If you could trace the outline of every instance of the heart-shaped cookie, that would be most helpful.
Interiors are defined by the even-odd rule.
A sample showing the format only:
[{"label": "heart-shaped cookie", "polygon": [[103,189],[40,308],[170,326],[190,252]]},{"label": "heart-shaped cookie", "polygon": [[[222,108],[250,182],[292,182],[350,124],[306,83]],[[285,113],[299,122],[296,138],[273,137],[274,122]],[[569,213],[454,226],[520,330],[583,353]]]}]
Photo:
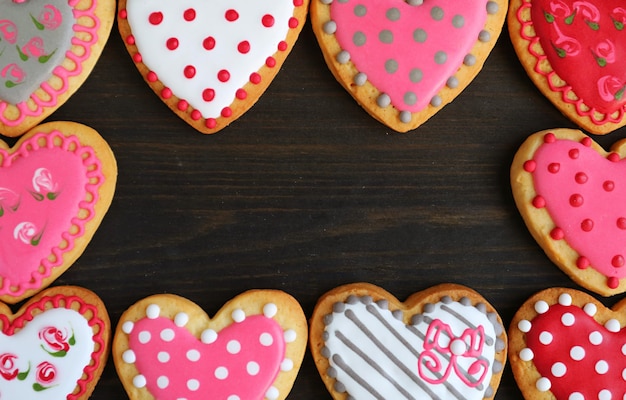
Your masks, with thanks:
[{"label": "heart-shaped cookie", "polygon": [[0,300],[9,303],[15,303],[46,287],[69,267],[81,255],[97,229],[112,200],[117,178],[116,162],[110,148],[97,132],[86,126],[71,122],[55,122],[41,125],[27,132],[11,150],[4,142],[0,142]]},{"label": "heart-shaped cookie", "polygon": [[578,130],[556,129],[539,132],[532,135],[522,144],[515,157],[511,169],[511,185],[516,204],[530,232],[553,262],[580,285],[605,296],[626,292],[626,216],[626,161],[622,160],[626,152],[625,142],[621,141],[615,144],[610,152],[606,152],[590,138]]},{"label": "heart-shaped cookie", "polygon": [[253,106],[275,77],[295,43],[306,19],[309,0],[278,0],[262,3],[243,0],[216,0],[199,4],[192,0],[176,1],[120,0],[118,22],[119,28],[129,53],[146,82],[168,107],[194,128],[203,133],[214,133],[224,128]]},{"label": "heart-shaped cookie", "polygon": [[68,100],[87,78],[98,59],[109,36],[115,17],[115,1],[111,0],[0,0],[0,134],[13,137],[21,134],[36,125]]},{"label": "heart-shaped cookie", "polygon": [[509,332],[510,363],[516,380],[525,398],[534,400],[621,399],[626,391],[626,381],[623,376],[626,369],[626,332],[622,329],[626,323],[625,312],[626,302],[622,301],[610,309],[587,294],[573,289],[551,288],[538,293],[525,302],[512,320]]},{"label": "heart-shaped cookie", "polygon": [[131,400],[163,398],[192,398],[233,400],[238,399],[260,399],[277,400],[286,398],[295,380],[305,352],[307,340],[307,322],[301,307],[295,299],[280,290],[252,290],[237,296],[224,305],[214,317],[210,318],[193,302],[175,295],[156,295],[141,300],[127,310],[120,319],[113,343],[113,355],[118,374]]},{"label": "heart-shaped cookie", "polygon": [[443,284],[415,294],[403,303],[381,288],[366,283],[357,283],[339,287],[325,294],[316,305],[311,321],[310,344],[314,359],[322,379],[334,399],[432,399],[455,398],[471,400],[493,398],[498,387],[506,360],[507,339],[501,320],[496,311],[485,299],[473,290],[459,285]]},{"label": "heart-shaped cookie", "polygon": [[311,6],[312,26],[331,72],[342,85],[370,115],[396,131],[405,132],[416,128],[454,99],[477,75],[499,36],[505,19],[508,1],[500,0],[476,0],[457,2],[436,0],[313,0]]},{"label": "heart-shaped cookie", "polygon": [[46,290],[27,302],[16,314],[12,314],[8,306],[0,302],[0,399],[58,400],[66,399],[77,400],[88,399],[100,377],[108,357],[110,330],[110,321],[104,304],[93,292],[77,287],[61,286]]},{"label": "heart-shaped cookie", "polygon": [[508,22],[510,36],[521,63],[532,80],[544,95],[565,115],[581,127],[592,133],[599,134],[609,133],[625,124],[626,98],[624,94],[626,87],[626,38],[622,37],[626,19],[626,8],[621,0],[512,0],[509,11]]}]

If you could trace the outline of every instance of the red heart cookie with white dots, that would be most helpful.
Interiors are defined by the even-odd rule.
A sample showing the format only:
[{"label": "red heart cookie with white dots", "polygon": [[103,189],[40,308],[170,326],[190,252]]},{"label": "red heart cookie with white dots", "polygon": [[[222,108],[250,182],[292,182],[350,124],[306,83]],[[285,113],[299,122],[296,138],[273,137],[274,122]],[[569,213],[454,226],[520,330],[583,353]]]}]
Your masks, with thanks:
[{"label": "red heart cookie with white dots", "polygon": [[330,70],[339,82],[370,115],[396,131],[405,132],[416,128],[460,94],[479,72],[499,36],[505,19],[508,1],[500,0],[476,0],[457,2],[436,0],[313,0],[311,6],[312,26]]},{"label": "red heart cookie with white dots", "polygon": [[251,290],[234,298],[222,307],[215,317],[210,318],[193,302],[175,295],[157,295],[146,298],[133,305],[122,315],[114,338],[113,355],[118,374],[131,400],[163,398],[176,399],[258,399],[281,400],[286,398],[295,380],[303,358],[307,341],[307,322],[301,307],[295,299],[280,290]]},{"label": "red heart cookie with white dots", "polygon": [[621,0],[513,0],[510,6],[508,19],[509,33],[518,56],[527,73],[538,88],[561,112],[587,131],[597,134],[606,134],[625,125],[626,97],[624,93],[626,86],[626,38],[624,29],[626,21],[626,8]]},{"label": "red heart cookie with white dots", "polygon": [[199,3],[192,1],[167,1],[121,0],[119,6],[118,25],[127,48],[138,69],[148,84],[168,107],[189,124],[202,133],[213,133],[222,129],[238,118],[255,104],[277,74],[296,41],[305,21],[308,10],[308,0],[279,0],[268,2],[252,2],[241,0],[222,0]]},{"label": "red heart cookie with white dots", "polygon": [[610,152],[606,152],[590,138],[578,130],[556,129],[536,133],[530,136],[518,150],[511,168],[511,183],[516,204],[533,236],[552,260],[578,284],[605,296],[625,292],[626,287],[626,162],[623,158],[626,154],[626,142],[622,141],[615,144]]},{"label": "red heart cookie with white dots", "polygon": [[626,301],[621,301],[610,310],[588,294],[573,289],[551,288],[536,294],[524,303],[512,320],[509,332],[509,359],[517,383],[526,399],[543,400],[622,399],[626,391],[626,332],[623,328],[626,323],[625,313]]},{"label": "red heart cookie with white dots", "polygon": [[13,137],[23,133],[44,119],[68,100],[87,78],[98,60],[110,33],[115,17],[115,0],[0,0],[0,134]]}]

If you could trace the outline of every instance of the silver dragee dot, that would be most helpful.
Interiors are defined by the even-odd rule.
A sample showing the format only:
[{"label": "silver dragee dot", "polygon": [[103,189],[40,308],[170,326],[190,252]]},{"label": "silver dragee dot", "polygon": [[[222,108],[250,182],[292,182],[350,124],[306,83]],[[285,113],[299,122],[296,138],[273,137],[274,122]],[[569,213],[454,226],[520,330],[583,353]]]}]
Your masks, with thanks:
[{"label": "silver dragee dot", "polygon": [[476,61],[476,57],[475,56],[471,54],[467,54],[464,58],[463,63],[467,66],[471,66],[475,65]]},{"label": "silver dragee dot", "polygon": [[379,38],[380,42],[387,44],[389,44],[393,43],[393,34],[390,30],[384,29],[386,30],[382,30],[379,34]]},{"label": "silver dragee dot", "polygon": [[366,6],[362,5],[356,5],[354,8],[354,14],[358,17],[362,17],[366,15],[367,14],[367,10]]},{"label": "silver dragee dot", "polygon": [[491,34],[487,31],[486,30],[482,30],[479,34],[478,39],[482,42],[489,42],[491,38]]},{"label": "silver dragee dot", "polygon": [[400,19],[401,14],[399,9],[394,7],[387,9],[386,15],[387,19],[391,21],[396,21]]},{"label": "silver dragee dot", "polygon": [[452,25],[456,28],[461,28],[464,26],[465,22],[465,20],[463,16],[461,15],[455,15],[452,20]]},{"label": "silver dragee dot", "polygon": [[358,86],[364,86],[367,81],[367,75],[364,73],[360,72],[356,74],[354,78],[354,83]]},{"label": "silver dragee dot", "polygon": [[385,62],[385,68],[386,72],[391,74],[395,73],[398,69],[399,66],[397,61],[393,59],[390,59]]},{"label": "silver dragee dot", "polygon": [[444,10],[440,7],[436,6],[431,9],[431,16],[434,20],[439,21],[443,19],[444,15]]},{"label": "silver dragee dot", "polygon": [[489,15],[490,14],[496,14],[499,10],[499,4],[494,1],[488,1],[486,8]]},{"label": "silver dragee dot", "polygon": [[366,44],[366,36],[363,32],[359,31],[358,31],[354,33],[353,37],[353,41],[354,45],[359,46],[357,47],[362,46]]},{"label": "silver dragee dot", "polygon": [[336,22],[331,20],[332,21],[328,21],[323,25],[323,29],[326,34],[333,34],[335,33],[337,29],[337,25]]},{"label": "silver dragee dot", "polygon": [[449,78],[446,83],[447,86],[452,89],[457,88],[459,83],[458,78],[457,78],[454,76],[453,76]]},{"label": "silver dragee dot", "polygon": [[441,96],[435,95],[431,100],[430,104],[434,107],[438,107],[441,106],[442,102]]},{"label": "silver dragee dot", "polygon": [[384,108],[388,106],[391,102],[390,96],[384,93],[381,93],[377,98],[377,105],[382,108]]},{"label": "silver dragee dot", "polygon": [[410,123],[412,119],[412,115],[411,112],[407,111],[401,111],[399,115],[399,118],[402,123]]},{"label": "silver dragee dot", "polygon": [[332,0],[320,0],[322,4],[329,5],[332,3]]},{"label": "silver dragee dot", "polygon": [[340,64],[344,64],[350,61],[350,54],[348,51],[342,50],[337,56],[336,58],[337,60]]},{"label": "silver dragee dot", "polygon": [[414,30],[413,35],[414,41],[418,43],[424,43],[427,39],[428,35],[426,31],[424,29],[418,28]]}]

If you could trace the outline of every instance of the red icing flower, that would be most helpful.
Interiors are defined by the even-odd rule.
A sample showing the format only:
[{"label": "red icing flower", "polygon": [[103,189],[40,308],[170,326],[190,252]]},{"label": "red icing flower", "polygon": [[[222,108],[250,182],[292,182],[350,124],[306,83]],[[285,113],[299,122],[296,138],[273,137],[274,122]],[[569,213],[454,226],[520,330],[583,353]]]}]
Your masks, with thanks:
[{"label": "red icing flower", "polygon": [[17,359],[17,356],[9,353],[5,353],[0,356],[0,376],[6,380],[11,380],[15,379],[18,375],[19,371],[15,364],[15,359]]},{"label": "red icing flower", "polygon": [[38,57],[43,56],[45,53],[43,38],[39,37],[34,37],[29,40],[27,44],[22,47],[22,53],[27,56]]},{"label": "red icing flower", "polygon": [[46,351],[60,355],[64,355],[69,351],[70,347],[70,339],[67,330],[61,330],[55,327],[51,326],[42,329],[39,333],[39,338],[45,343],[42,346]]},{"label": "red icing flower", "polygon": [[38,20],[46,29],[53,30],[57,28],[61,25],[62,21],[62,16],[60,12],[57,8],[49,4],[44,6],[44,10],[42,12],[39,16]]},{"label": "red icing flower", "polygon": [[54,382],[57,377],[57,370],[55,366],[48,361],[44,361],[37,366],[35,375],[36,383],[34,384],[35,390],[39,391],[51,386]]}]

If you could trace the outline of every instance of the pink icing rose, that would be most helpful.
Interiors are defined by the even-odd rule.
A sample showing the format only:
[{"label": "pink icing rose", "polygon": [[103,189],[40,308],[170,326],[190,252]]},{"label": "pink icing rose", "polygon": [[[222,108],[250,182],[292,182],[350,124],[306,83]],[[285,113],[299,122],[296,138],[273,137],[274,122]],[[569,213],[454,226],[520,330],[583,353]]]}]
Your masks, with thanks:
[{"label": "pink icing rose", "polygon": [[57,8],[49,4],[44,6],[44,9],[40,15],[38,20],[46,29],[53,30],[57,28],[61,25],[62,21],[62,16],[60,12]]},{"label": "pink icing rose", "polygon": [[570,16],[572,13],[568,5],[564,3],[564,2],[560,0],[555,0],[557,1],[552,1],[549,6],[550,10],[550,14],[551,14],[556,17],[560,17],[564,18]]},{"label": "pink icing rose", "polygon": [[5,353],[0,356],[0,376],[6,380],[12,380],[16,378],[19,372],[15,364],[15,359],[17,359],[17,356],[9,353]]},{"label": "pink icing rose", "polygon": [[28,56],[37,57],[43,56],[45,53],[43,38],[39,37],[32,37],[22,48],[22,53]]},{"label": "pink icing rose", "polygon": [[37,228],[33,223],[29,222],[22,222],[16,226],[13,233],[14,239],[18,240],[26,244],[30,244],[34,245],[38,244],[40,236],[39,236]]},{"label": "pink icing rose", "polygon": [[573,9],[576,10],[577,15],[581,15],[586,24],[593,30],[598,30],[599,28],[600,12],[596,6],[587,1],[579,1],[573,3]]},{"label": "pink icing rose", "polygon": [[70,345],[68,339],[68,334],[67,330],[62,330],[52,326],[41,329],[39,333],[39,338],[43,341],[50,352],[56,353],[69,351]]},{"label": "pink icing rose", "polygon": [[26,74],[16,63],[12,63],[5,66],[0,72],[0,76],[9,80],[14,84],[18,84],[24,81]]},{"label": "pink icing rose", "polygon": [[604,101],[611,102],[617,100],[621,100],[623,97],[625,85],[623,81],[615,76],[608,75],[600,78],[597,83],[598,87],[598,91],[600,96]]},{"label": "pink icing rose", "polygon": [[0,187],[0,216],[9,210],[16,211],[20,203],[20,199],[18,195],[13,191],[9,189]]},{"label": "pink icing rose", "polygon": [[565,35],[558,31],[559,36],[553,44],[554,48],[557,53],[561,58],[569,56],[575,56],[579,54],[581,50],[581,45],[579,41],[574,38]]},{"label": "pink icing rose", "polygon": [[48,169],[44,168],[38,168],[34,173],[32,181],[33,187],[37,193],[46,193],[56,192],[58,188],[58,184],[54,181],[51,173]]},{"label": "pink icing rose", "polygon": [[603,67],[610,63],[614,63],[616,60],[616,52],[614,43],[610,39],[605,39],[597,44],[592,51],[599,65]]},{"label": "pink icing rose", "polygon": [[36,382],[42,386],[50,386],[55,380],[57,376],[57,371],[55,366],[47,361],[40,363],[36,368],[36,374],[35,376]]},{"label": "pink icing rose", "polygon": [[9,20],[0,20],[0,38],[3,38],[11,44],[15,44],[17,39],[18,30],[16,24]]},{"label": "pink icing rose", "polygon": [[615,27],[619,30],[623,30],[626,23],[626,9],[625,9],[621,7],[617,7],[611,11],[611,18]]}]

